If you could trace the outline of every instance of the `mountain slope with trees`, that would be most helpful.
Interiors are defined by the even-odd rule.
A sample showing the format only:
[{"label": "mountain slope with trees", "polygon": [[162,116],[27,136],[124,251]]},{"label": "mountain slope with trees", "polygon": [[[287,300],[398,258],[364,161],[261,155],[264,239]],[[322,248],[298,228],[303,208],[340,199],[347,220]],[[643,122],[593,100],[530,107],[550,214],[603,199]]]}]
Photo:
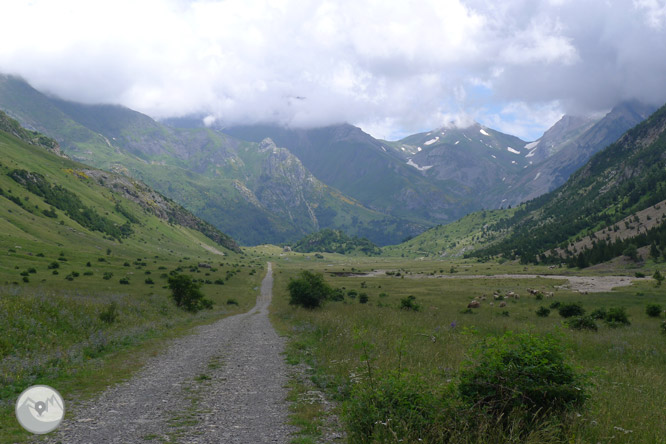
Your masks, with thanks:
[{"label": "mountain slope with trees", "polygon": [[[623,219],[649,207],[657,205],[666,199],[666,105],[622,136],[618,141],[596,155],[561,187],[555,191],[526,203],[511,217],[495,224],[494,229],[509,228],[512,234],[496,244],[474,252],[475,256],[501,255],[513,258],[519,256],[522,262],[551,261],[561,260],[554,255],[545,255],[547,251],[559,248],[570,261],[582,254],[571,249],[576,240],[605,228],[612,227]],[[608,239],[600,239],[595,242],[596,251],[608,250],[606,254],[599,253],[596,262],[609,259],[620,254],[620,247],[614,248]],[[666,240],[655,234],[649,238],[649,243],[656,242],[659,250],[666,248]],[[586,257],[584,253],[579,264],[584,266]],[[632,239],[640,243],[647,243],[647,239]],[[662,230],[662,224],[654,228],[655,232]]]}]

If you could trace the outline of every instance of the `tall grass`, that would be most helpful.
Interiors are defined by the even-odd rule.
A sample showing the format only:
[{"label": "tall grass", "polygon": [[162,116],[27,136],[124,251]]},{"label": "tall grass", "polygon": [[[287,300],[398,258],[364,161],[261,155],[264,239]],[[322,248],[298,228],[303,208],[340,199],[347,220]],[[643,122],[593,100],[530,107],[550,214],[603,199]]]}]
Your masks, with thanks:
[{"label": "tall grass", "polygon": [[[346,402],[357,383],[368,377],[368,364],[379,373],[398,369],[423,379],[427,385],[435,387],[457,382],[461,364],[469,359],[473,346],[489,336],[498,336],[508,331],[541,334],[555,333],[562,338],[566,358],[579,371],[587,375],[591,385],[586,407],[568,420],[565,432],[556,424],[535,431],[532,437],[515,434],[513,438],[490,433],[481,442],[578,442],[649,443],[666,441],[666,350],[665,337],[659,333],[659,320],[650,318],[645,313],[645,303],[664,303],[666,296],[650,283],[642,283],[611,293],[585,295],[553,288],[561,282],[544,279],[448,280],[430,279],[403,279],[399,277],[337,277],[327,274],[327,280],[332,286],[366,292],[370,297],[367,305],[348,299],[343,302],[329,302],[320,310],[306,310],[288,306],[286,288],[288,278],[304,267],[330,271],[341,270],[341,265],[285,261],[278,263],[275,287],[274,320],[290,337],[290,360],[307,362],[314,369],[313,380],[333,397]],[[597,332],[575,331],[567,327],[555,311],[547,318],[538,317],[535,312],[542,305],[551,301],[528,296],[527,288],[556,292],[553,299],[562,302],[580,302],[588,312],[600,307],[624,307],[631,321],[631,326],[611,328],[601,323]],[[510,291],[518,293],[522,298],[506,300],[507,306],[501,309],[492,296],[493,292],[504,294]],[[421,308],[419,312],[400,309],[400,299],[413,294]],[[466,310],[468,301],[486,296],[479,309]],[[420,262],[416,264],[421,270],[442,265]],[[411,262],[404,261],[402,268],[409,272]],[[374,268],[372,262],[366,262],[366,269]],[[466,442],[462,436],[451,442]]]}]

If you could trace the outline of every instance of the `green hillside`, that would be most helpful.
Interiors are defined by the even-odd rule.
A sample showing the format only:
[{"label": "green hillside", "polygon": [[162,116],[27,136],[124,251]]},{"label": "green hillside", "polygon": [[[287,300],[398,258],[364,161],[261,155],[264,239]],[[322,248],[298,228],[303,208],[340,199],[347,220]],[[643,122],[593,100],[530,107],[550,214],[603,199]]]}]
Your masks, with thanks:
[{"label": "green hillside", "polygon": [[421,257],[460,257],[482,246],[502,238],[506,235],[507,229],[503,228],[498,229],[493,227],[500,221],[508,219],[516,212],[515,208],[505,210],[485,210],[472,213],[450,224],[436,226],[417,236],[398,245],[382,247],[383,253],[388,256]]}]

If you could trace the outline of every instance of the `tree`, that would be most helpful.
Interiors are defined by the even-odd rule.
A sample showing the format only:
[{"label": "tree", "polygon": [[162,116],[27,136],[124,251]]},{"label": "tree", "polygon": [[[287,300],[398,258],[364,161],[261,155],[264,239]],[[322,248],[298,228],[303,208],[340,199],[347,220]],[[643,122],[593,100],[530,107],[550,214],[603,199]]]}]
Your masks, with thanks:
[{"label": "tree", "polygon": [[168,285],[172,292],[172,296],[177,306],[191,312],[195,312],[205,308],[212,308],[212,301],[205,299],[203,294],[200,290],[200,285],[192,280],[192,276],[181,274],[177,274],[168,278]]},{"label": "tree", "polygon": [[298,305],[308,309],[313,309],[322,305],[323,301],[331,296],[333,289],[325,282],[322,273],[315,273],[305,270],[300,273],[299,278],[295,279],[291,279],[288,285],[288,289],[290,293],[290,305]]},{"label": "tree", "polygon": [[660,273],[659,269],[658,271],[657,269],[653,275],[653,280],[654,278],[657,282],[656,286],[659,288],[664,280],[664,276]]},{"label": "tree", "polygon": [[636,261],[638,260],[638,255],[637,246],[634,244],[629,244],[625,249],[622,254],[625,256],[629,257],[631,260]]}]

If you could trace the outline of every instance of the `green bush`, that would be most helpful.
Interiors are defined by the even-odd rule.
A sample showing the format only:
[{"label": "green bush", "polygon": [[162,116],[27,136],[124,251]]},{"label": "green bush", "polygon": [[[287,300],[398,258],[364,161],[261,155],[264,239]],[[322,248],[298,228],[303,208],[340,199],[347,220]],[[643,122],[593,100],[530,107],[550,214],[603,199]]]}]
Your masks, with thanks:
[{"label": "green bush", "polygon": [[660,305],[656,304],[648,304],[646,307],[646,314],[650,317],[660,317],[662,311],[662,307]]},{"label": "green bush", "polygon": [[237,300],[233,298],[228,298],[226,302],[227,305],[234,305],[238,306],[239,304]]},{"label": "green bush", "polygon": [[117,305],[114,301],[109,304],[99,315],[99,319],[103,322],[107,324],[111,324],[115,322],[117,318]]},{"label": "green bush", "polygon": [[145,284],[152,285],[154,284],[154,280],[151,278],[146,278],[145,280]]},{"label": "green bush", "polygon": [[415,302],[416,298],[412,295],[402,298],[400,308],[404,310],[409,310],[418,311],[420,310],[420,306],[416,303]]},{"label": "green bush", "polygon": [[329,298],[333,301],[343,301],[345,296],[345,293],[343,289],[339,288],[336,288],[332,290],[332,292]]},{"label": "green bush", "polygon": [[555,301],[551,303],[549,307],[551,309],[557,309],[562,305],[559,301]]},{"label": "green bush", "polygon": [[570,328],[578,330],[584,330],[597,331],[598,329],[594,319],[592,316],[576,316],[568,319],[566,323]]},{"label": "green bush", "polygon": [[111,272],[104,272],[103,275],[103,279],[105,280],[109,280],[113,277],[113,273]]},{"label": "green bush", "polygon": [[536,312],[537,316],[542,317],[548,317],[550,313],[551,310],[550,309],[543,306],[541,306]]},{"label": "green bush", "polygon": [[660,330],[661,328],[661,333],[666,335],[666,321],[664,321],[661,323]]},{"label": "green bush", "polygon": [[130,283],[129,279],[125,277],[120,279],[119,282],[122,285],[129,285]]},{"label": "green bush", "polygon": [[590,314],[591,317],[596,320],[602,320],[606,318],[607,314],[607,313],[606,309],[602,307],[595,310]]},{"label": "green bush", "polygon": [[446,403],[446,397],[433,391],[433,389],[424,379],[417,375],[392,372],[356,384],[352,387],[350,395],[343,405],[343,414],[348,434],[348,443],[406,442],[441,442],[441,427],[437,426],[445,417],[449,408]]},{"label": "green bush", "polygon": [[486,339],[475,351],[476,361],[466,363],[461,371],[459,389],[462,399],[472,406],[479,407],[494,415],[510,415],[516,412],[523,412],[531,417],[561,414],[582,405],[587,397],[582,379],[564,359],[563,349],[560,343],[552,336],[534,336],[527,333],[519,334],[506,333],[502,336]]},{"label": "green bush", "polygon": [[191,312],[195,312],[205,308],[212,308],[212,301],[205,299],[203,294],[200,290],[200,284],[194,282],[191,276],[182,274],[178,274],[168,278],[168,286],[172,292],[172,297],[177,306]]},{"label": "green bush", "polygon": [[365,304],[368,302],[369,298],[367,294],[365,293],[360,293],[359,296],[359,303],[364,304]]},{"label": "green bush", "polygon": [[630,325],[629,319],[625,309],[621,307],[614,307],[609,309],[607,314],[604,319],[608,326],[613,327],[618,327]]},{"label": "green bush", "polygon": [[315,273],[305,270],[302,271],[297,279],[292,278],[288,284],[288,288],[290,295],[290,305],[297,305],[309,309],[313,309],[321,306],[324,301],[331,296],[333,290],[324,280],[324,276],[320,273]]},{"label": "green bush", "polygon": [[561,304],[558,309],[560,316],[567,318],[575,316],[584,316],[585,311],[580,304],[574,303],[570,303],[566,304]]}]

